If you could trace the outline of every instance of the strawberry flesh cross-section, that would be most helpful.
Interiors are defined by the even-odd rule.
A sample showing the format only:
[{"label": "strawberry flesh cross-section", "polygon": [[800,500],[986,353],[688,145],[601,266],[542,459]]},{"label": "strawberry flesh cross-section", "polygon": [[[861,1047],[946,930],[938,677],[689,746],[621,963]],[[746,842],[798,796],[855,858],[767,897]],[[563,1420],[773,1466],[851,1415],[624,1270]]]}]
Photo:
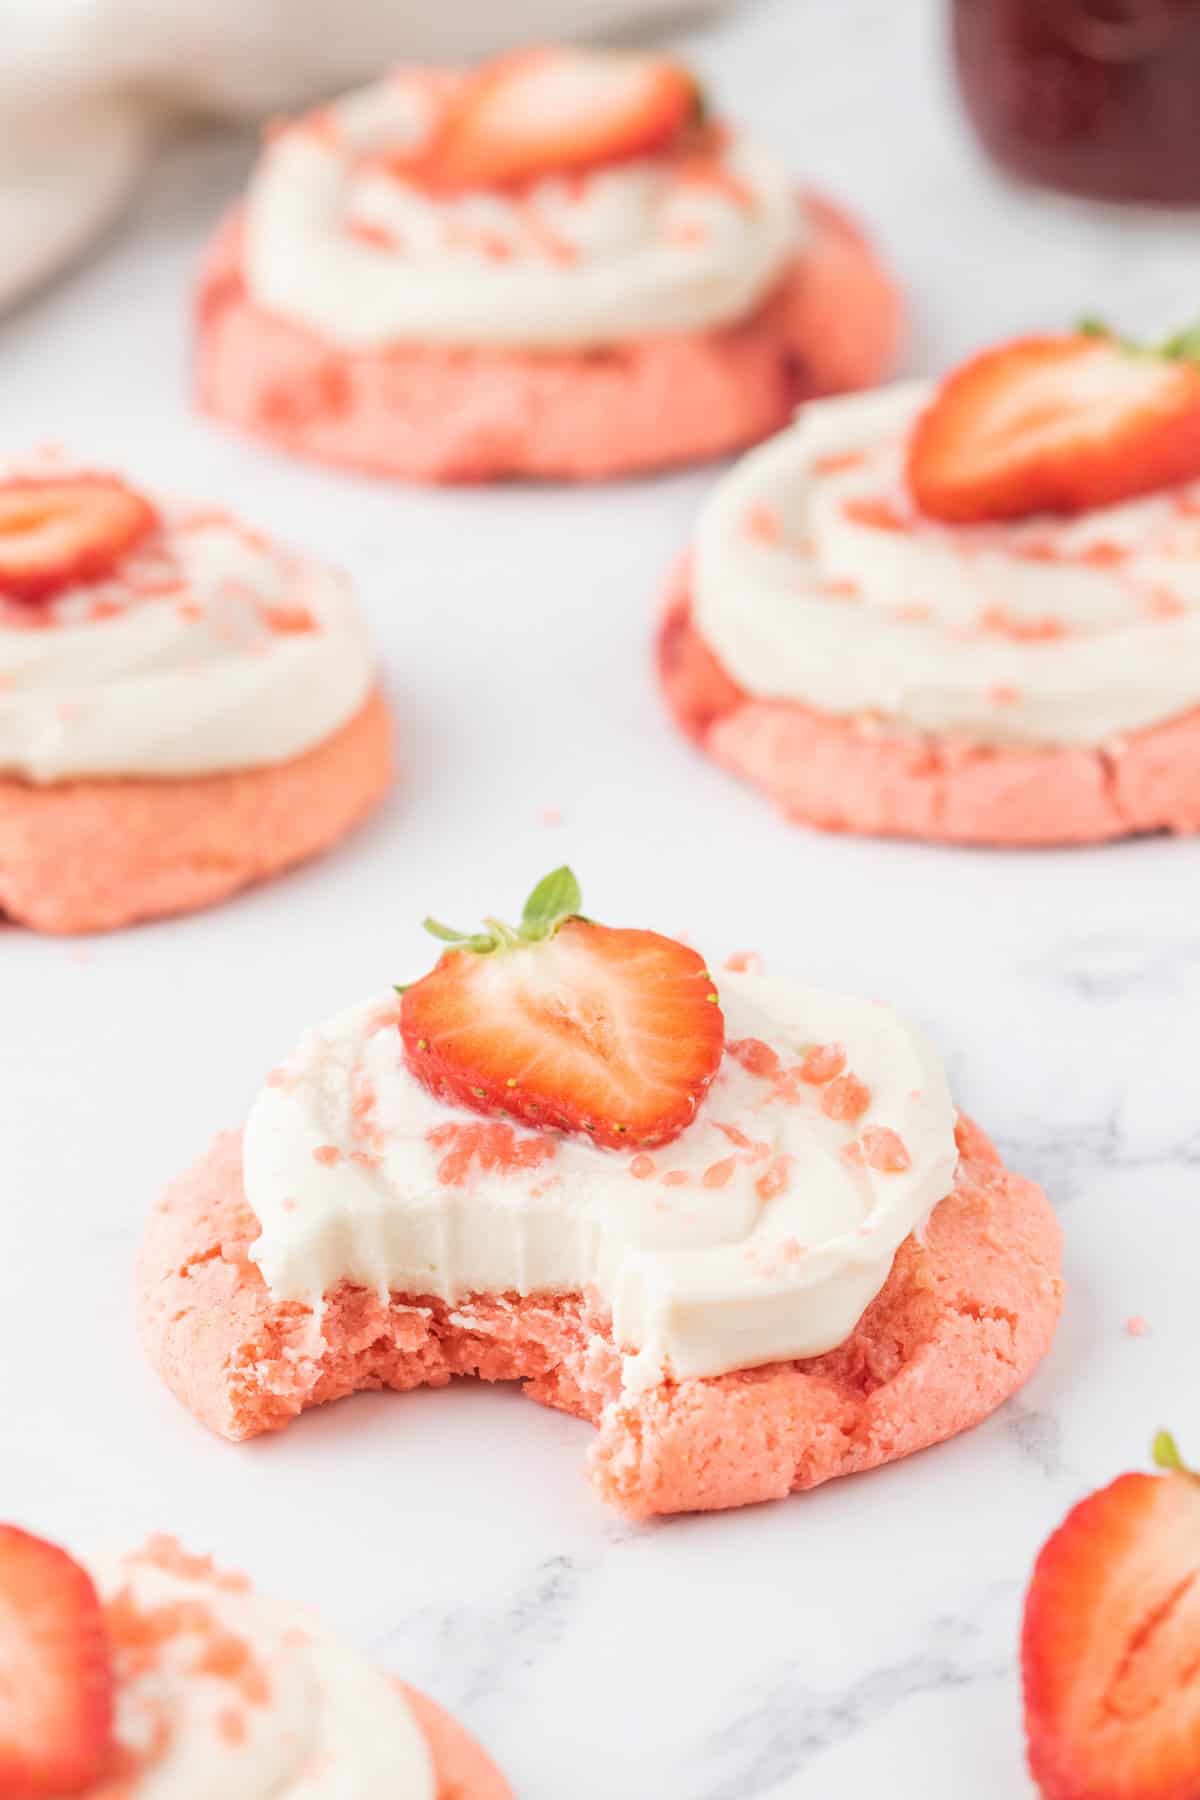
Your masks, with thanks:
[{"label": "strawberry flesh cross-section", "polygon": [[572,174],[663,151],[676,141],[701,112],[697,84],[686,70],[664,58],[635,53],[544,47],[517,52],[484,66],[466,82],[417,164],[398,162],[396,171],[448,191],[505,187],[556,174]]},{"label": "strawberry flesh cross-section", "polygon": [[1043,512],[1069,514],[1111,505],[1200,478],[1200,332],[1184,333],[1153,352],[1128,345],[1097,327],[1072,334],[1023,338],[985,351],[949,374],[914,428],[908,452],[908,482],[919,509],[928,517],[959,524],[1021,518]]},{"label": "strawberry flesh cross-section", "polygon": [[1027,1598],[1022,1647],[1029,1764],[1044,1800],[1194,1800],[1200,1793],[1200,1479],[1184,1468],[1171,1438],[1163,1432],[1155,1446],[1165,1474],[1128,1473],[1078,1504],[1040,1552]]},{"label": "strawberry flesh cross-section", "polygon": [[148,501],[116,478],[100,475],[74,475],[54,478],[16,478],[0,483],[0,598],[27,603],[41,602],[74,585],[104,578],[113,572],[123,556],[154,529],[158,518]]},{"label": "strawberry flesh cross-section", "polygon": [[12,1525],[0,1525],[0,1796],[13,1800],[59,1800],[88,1791],[104,1776],[111,1746],[113,1703],[110,1647],[100,1600],[89,1575],[62,1550]]},{"label": "strawberry flesh cross-section", "polygon": [[490,919],[479,934],[458,934],[427,920],[432,932],[451,944],[432,971],[403,992],[400,1025],[407,1065],[422,1084],[446,1103],[538,1128],[580,1135],[607,1149],[640,1149],[669,1143],[691,1122],[721,1063],[725,1027],[716,991],[702,958],[681,943],[651,931],[609,928],[579,917],[580,895],[573,874],[559,869],[533,891],[518,929]]}]

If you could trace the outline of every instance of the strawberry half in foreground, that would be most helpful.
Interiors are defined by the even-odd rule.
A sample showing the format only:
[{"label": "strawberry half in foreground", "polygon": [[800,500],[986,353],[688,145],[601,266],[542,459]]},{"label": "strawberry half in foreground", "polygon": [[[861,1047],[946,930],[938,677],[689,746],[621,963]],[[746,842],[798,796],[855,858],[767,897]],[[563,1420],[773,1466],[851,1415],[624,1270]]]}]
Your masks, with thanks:
[{"label": "strawberry half in foreground", "polygon": [[436,135],[421,172],[434,184],[451,190],[505,186],[556,173],[570,173],[662,151],[700,116],[698,84],[685,69],[665,58],[625,52],[541,47],[520,51],[484,66],[469,80]]},{"label": "strawberry half in foreground", "polygon": [[1045,1800],[1196,1800],[1200,1793],[1200,1477],[1186,1470],[1168,1433],[1161,1433],[1154,1451],[1164,1475],[1127,1474],[1077,1505],[1039,1555],[1026,1603],[1022,1647],[1026,1724],[1031,1770]]},{"label": "strawberry half in foreground", "polygon": [[984,352],[947,376],[914,429],[908,459],[908,482],[919,509],[932,518],[959,523],[1014,519],[1042,512],[1071,513],[1107,506],[1200,477],[1200,329],[1181,334],[1156,349],[1144,349],[1118,339],[1101,326],[1087,325],[1071,335],[1026,337]]},{"label": "strawberry half in foreground", "polygon": [[5,1800],[53,1800],[85,1791],[103,1775],[111,1741],[112,1687],[109,1647],[101,1605],[90,1577],[64,1551],[13,1526],[0,1526],[0,1795]]},{"label": "strawberry half in foreground", "polygon": [[155,511],[143,497],[115,478],[102,475],[80,475],[53,479],[19,478],[0,483],[0,597],[27,602],[42,601],[78,582],[102,578],[157,522]]},{"label": "strawberry half in foreground", "polygon": [[431,973],[403,991],[400,1026],[407,1065],[438,1098],[490,1116],[505,1116],[534,1127],[578,1134],[611,1149],[667,1144],[689,1124],[721,1063],[725,1026],[714,984],[701,958],[686,946],[651,931],[609,928],[580,917],[580,888],[570,869],[559,868],[534,888],[517,929],[490,918],[478,934],[461,934],[426,919],[426,930],[450,945]]}]

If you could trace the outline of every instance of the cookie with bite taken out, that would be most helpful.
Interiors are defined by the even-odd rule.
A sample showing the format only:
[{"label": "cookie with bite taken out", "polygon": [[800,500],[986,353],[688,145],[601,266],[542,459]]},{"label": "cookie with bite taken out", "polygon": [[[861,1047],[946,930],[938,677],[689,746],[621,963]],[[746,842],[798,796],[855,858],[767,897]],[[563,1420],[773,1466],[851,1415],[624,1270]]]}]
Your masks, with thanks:
[{"label": "cookie with bite taken out", "polygon": [[433,970],[398,993],[386,989],[311,1032],[268,1078],[243,1132],[225,1133],[154,1209],[140,1254],[138,1314],[144,1349],[171,1389],[209,1428],[232,1441],[283,1428],[307,1408],[363,1389],[441,1386],[460,1376],[521,1382],[531,1397],[594,1422],[591,1481],[602,1498],[630,1516],[730,1507],[783,1495],[900,1457],[975,1424],[1022,1384],[1049,1347],[1061,1306],[1060,1231],[1042,1192],[1005,1169],[984,1134],[956,1113],[939,1059],[921,1034],[884,1006],[733,968],[714,978],[697,952],[655,931],[609,928],[583,916],[575,877],[561,869],[536,888],[517,927],[491,918],[475,933],[429,924],[447,946]]}]

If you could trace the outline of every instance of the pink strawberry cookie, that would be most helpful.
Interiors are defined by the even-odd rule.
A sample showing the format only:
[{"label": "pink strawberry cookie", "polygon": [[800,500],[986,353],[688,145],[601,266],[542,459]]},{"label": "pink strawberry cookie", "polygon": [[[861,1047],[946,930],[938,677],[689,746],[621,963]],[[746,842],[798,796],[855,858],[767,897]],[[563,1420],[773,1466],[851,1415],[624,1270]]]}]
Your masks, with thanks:
[{"label": "pink strawberry cookie", "polygon": [[[700,520],[690,556],[672,580],[659,642],[659,673],[669,707],[686,733],[719,763],[763,789],[788,817],[822,828],[996,845],[1083,844],[1140,832],[1200,830],[1200,452],[1200,373],[1175,352],[1136,356],[1109,338],[1080,335],[1001,346],[951,376],[939,390],[921,382],[807,407],[794,427],[747,458],[716,490]],[[1098,410],[1081,419],[1073,397],[1086,372]],[[1021,425],[1027,393],[1040,424]]]},{"label": "pink strawberry cookie", "polygon": [[406,69],[272,135],[244,205],[224,223],[209,253],[199,286],[197,392],[204,410],[285,450],[392,478],[449,483],[521,476],[597,479],[716,455],[758,440],[783,425],[801,398],[873,383],[892,359],[900,313],[893,285],[857,228],[823,198],[797,194],[792,177],[741,137],[703,117],[694,78],[664,57],[544,48],[505,58],[469,74]]},{"label": "pink strawberry cookie", "polygon": [[356,825],[380,801],[392,778],[391,726],[361,619],[342,576],[281,548],[219,509],[151,501],[116,478],[42,458],[0,476],[0,914],[41,931],[90,932],[205,906],[323,850]]},{"label": "pink strawberry cookie", "polygon": [[5,1681],[0,1687],[0,1793],[26,1798],[79,1795],[80,1800],[132,1800],[164,1793],[275,1797],[301,1789],[314,1800],[378,1800],[385,1792],[413,1800],[511,1800],[511,1790],[479,1746],[435,1703],[377,1670],[308,1615],[257,1596],[244,1576],[221,1572],[209,1558],[190,1555],[170,1538],[154,1538],[143,1549],[90,1571],[59,1548],[12,1525],[0,1525],[0,1613]]},{"label": "pink strawberry cookie", "polygon": [[284,1427],[304,1409],[363,1389],[441,1386],[458,1376],[521,1381],[531,1397],[597,1424],[589,1470],[599,1496],[629,1516],[729,1507],[777,1497],[905,1455],[977,1423],[1026,1379],[1050,1345],[1061,1305],[1059,1228],[1041,1190],[1006,1171],[984,1134],[957,1115],[938,1059],[921,1035],[880,1004],[829,995],[737,965],[715,982],[696,953],[654,932],[610,928],[582,918],[575,878],[561,869],[534,890],[519,926],[436,933],[450,946],[425,978],[329,1020],[269,1077],[243,1133],[226,1133],[155,1208],[139,1258],[138,1309],[143,1346],[170,1388],[209,1428],[234,1441]]}]

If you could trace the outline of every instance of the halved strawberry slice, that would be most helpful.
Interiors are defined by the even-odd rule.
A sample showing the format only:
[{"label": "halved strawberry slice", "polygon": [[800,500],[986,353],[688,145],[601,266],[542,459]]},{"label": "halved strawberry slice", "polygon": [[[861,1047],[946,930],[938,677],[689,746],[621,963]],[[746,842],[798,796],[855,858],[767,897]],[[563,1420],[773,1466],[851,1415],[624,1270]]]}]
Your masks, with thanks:
[{"label": "halved strawberry slice", "polygon": [[555,173],[572,172],[650,154],[667,147],[700,112],[698,84],[686,70],[665,58],[612,51],[541,47],[518,52],[485,65],[466,84],[435,136],[424,172],[434,184],[457,190],[508,185]]},{"label": "halved strawberry slice", "polygon": [[1016,518],[1042,512],[1070,513],[1104,506],[1200,477],[1200,337],[1187,332],[1154,352],[1125,344],[1096,326],[1068,335],[1023,338],[982,353],[946,377],[914,430],[909,449],[908,480],[918,507],[931,517],[958,523]]},{"label": "halved strawberry slice", "polygon": [[1127,1474],[1077,1505],[1039,1555],[1026,1603],[1022,1647],[1026,1726],[1031,1770],[1046,1800],[1194,1800],[1200,1793],[1200,1479],[1184,1470],[1170,1436],[1160,1434],[1155,1455],[1169,1471],[1163,1475]]},{"label": "halved strawberry slice", "polygon": [[725,1023],[711,977],[696,952],[652,931],[607,928],[579,917],[580,891],[572,871],[562,867],[534,888],[517,929],[490,918],[478,935],[459,934],[427,919],[425,928],[452,945],[429,975],[403,991],[400,1027],[408,1067],[437,1097],[481,1113],[510,1117],[532,1126],[578,1134],[609,1148],[662,1145],[675,1137],[690,1123],[722,1060]]},{"label": "halved strawberry slice", "polygon": [[0,1526],[0,1795],[6,1800],[37,1800],[81,1793],[101,1777],[111,1744],[112,1684],[109,1647],[101,1605],[90,1577],[64,1551],[13,1526]]},{"label": "halved strawberry slice", "polygon": [[41,601],[75,583],[104,577],[128,550],[155,527],[158,517],[147,500],[114,477],[91,474],[56,478],[18,478],[0,483],[0,597],[22,601]]}]

